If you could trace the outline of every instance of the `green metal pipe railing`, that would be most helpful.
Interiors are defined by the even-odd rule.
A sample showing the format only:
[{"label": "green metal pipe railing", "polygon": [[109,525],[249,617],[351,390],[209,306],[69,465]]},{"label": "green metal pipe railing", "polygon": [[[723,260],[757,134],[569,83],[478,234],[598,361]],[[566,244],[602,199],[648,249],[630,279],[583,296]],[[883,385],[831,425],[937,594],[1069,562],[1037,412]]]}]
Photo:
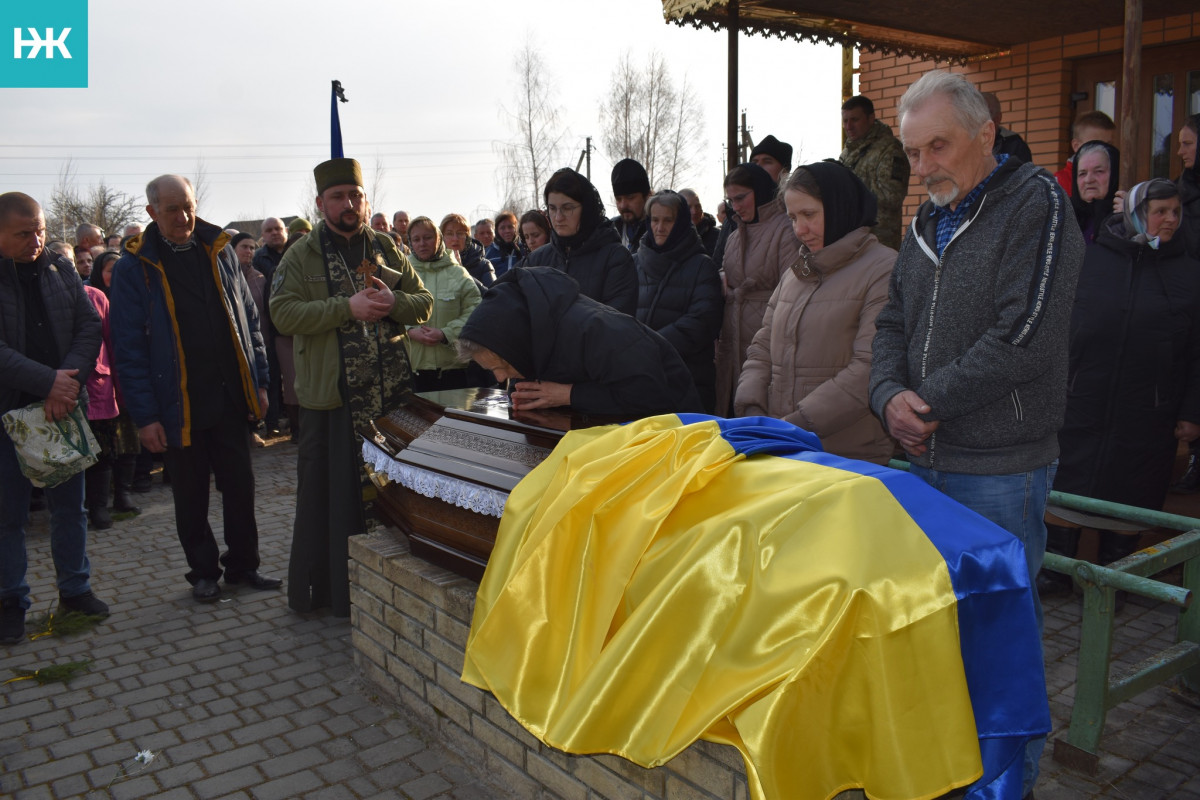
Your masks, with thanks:
[{"label": "green metal pipe railing", "polygon": [[[1050,503],[1060,507],[1151,527],[1183,532],[1164,542],[1139,551],[1105,567],[1047,552],[1043,567],[1073,577],[1084,590],[1075,696],[1068,736],[1055,740],[1054,757],[1060,762],[1096,774],[1099,766],[1098,748],[1108,710],[1125,701],[1176,676],[1181,676],[1186,688],[1200,692],[1200,609],[1191,608],[1194,594],[1200,590],[1200,519],[1054,491],[1050,492]],[[1151,655],[1123,673],[1110,678],[1116,597],[1119,590],[1180,607],[1176,645]],[[1147,577],[1180,564],[1184,565],[1181,587]],[[890,466],[907,471],[909,462],[892,460]]]}]

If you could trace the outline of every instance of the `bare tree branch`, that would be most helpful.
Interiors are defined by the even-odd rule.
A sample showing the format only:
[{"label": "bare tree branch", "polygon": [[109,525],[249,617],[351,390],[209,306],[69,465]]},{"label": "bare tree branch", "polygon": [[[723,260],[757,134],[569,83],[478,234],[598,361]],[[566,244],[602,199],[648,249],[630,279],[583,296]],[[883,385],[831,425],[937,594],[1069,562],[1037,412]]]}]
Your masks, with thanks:
[{"label": "bare tree branch", "polygon": [[560,121],[560,112],[546,66],[532,42],[528,40],[515,56],[512,67],[517,79],[513,108],[502,105],[502,114],[512,126],[513,138],[496,146],[504,163],[499,171],[503,208],[540,208],[542,188],[557,164],[565,132]]},{"label": "bare tree branch", "polygon": [[58,179],[52,192],[48,212],[47,227],[66,242],[72,240],[77,226],[84,223],[96,224],[107,233],[121,233],[126,225],[139,220],[141,208],[140,200],[125,193],[108,187],[103,181],[81,192],[76,183],[76,167],[69,158],[60,169]]},{"label": "bare tree branch", "polygon": [[208,182],[206,162],[201,155],[197,159],[194,173],[190,178],[192,185],[198,213],[202,215],[205,208],[205,201],[208,195],[209,184]]},{"label": "bare tree branch", "polygon": [[601,140],[606,153],[614,162],[628,157],[636,160],[645,167],[652,189],[674,188],[687,181],[700,163],[703,153],[703,107],[698,96],[685,79],[681,88],[677,89],[665,57],[657,51],[652,51],[647,57],[644,67],[635,66],[630,52],[626,51],[613,69],[609,91],[600,108]]}]

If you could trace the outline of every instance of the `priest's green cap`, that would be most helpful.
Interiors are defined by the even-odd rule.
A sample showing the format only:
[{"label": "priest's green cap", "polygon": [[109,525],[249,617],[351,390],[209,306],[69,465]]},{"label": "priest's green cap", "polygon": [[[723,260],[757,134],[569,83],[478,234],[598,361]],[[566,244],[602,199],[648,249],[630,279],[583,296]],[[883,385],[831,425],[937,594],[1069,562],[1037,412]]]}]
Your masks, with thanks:
[{"label": "priest's green cap", "polygon": [[344,185],[364,186],[360,164],[356,160],[349,158],[335,158],[317,165],[314,169],[314,175],[316,180],[318,195],[333,186]]}]

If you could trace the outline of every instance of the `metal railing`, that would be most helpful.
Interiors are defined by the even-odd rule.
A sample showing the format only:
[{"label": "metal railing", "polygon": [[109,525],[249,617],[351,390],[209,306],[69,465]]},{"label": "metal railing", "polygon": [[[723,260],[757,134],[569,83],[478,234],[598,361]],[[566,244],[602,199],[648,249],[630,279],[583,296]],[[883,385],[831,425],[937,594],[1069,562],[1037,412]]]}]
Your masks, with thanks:
[{"label": "metal railing", "polygon": [[[1191,609],[1193,594],[1200,590],[1200,519],[1181,516],[1052,491],[1050,501],[1052,505],[1170,530],[1185,531],[1169,540],[1144,549],[1103,567],[1073,558],[1047,553],[1042,567],[1073,576],[1083,589],[1083,608],[1074,702],[1067,736],[1055,740],[1054,758],[1060,762],[1095,775],[1099,766],[1098,747],[1109,709],[1180,674],[1187,689],[1200,692],[1200,609]],[[1176,605],[1180,610],[1175,644],[1114,675],[1110,674],[1117,590]],[[1149,578],[1182,563],[1184,569],[1181,587]]]},{"label": "metal railing", "polygon": [[[1047,552],[1042,568],[1072,576],[1083,589],[1083,606],[1074,703],[1067,737],[1055,739],[1054,758],[1059,762],[1095,775],[1099,766],[1098,748],[1109,709],[1178,675],[1189,690],[1200,691],[1200,609],[1191,609],[1193,595],[1200,590],[1200,519],[1052,491],[1049,499],[1050,505],[1168,530],[1181,531],[1179,535],[1104,566]],[[1114,676],[1111,668],[1116,592],[1122,591],[1180,607],[1175,645],[1150,655]],[[1177,586],[1148,577],[1183,564],[1182,585]],[[889,466],[907,471],[909,463],[893,459]]]}]

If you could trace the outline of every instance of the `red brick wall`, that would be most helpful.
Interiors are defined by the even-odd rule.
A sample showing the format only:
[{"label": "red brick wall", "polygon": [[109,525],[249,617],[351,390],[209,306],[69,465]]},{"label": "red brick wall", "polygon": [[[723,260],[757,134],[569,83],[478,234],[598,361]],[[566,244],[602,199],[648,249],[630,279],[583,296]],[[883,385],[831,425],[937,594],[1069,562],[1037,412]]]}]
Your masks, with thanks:
[{"label": "red brick wall", "polygon": [[[1017,45],[1006,56],[949,68],[968,75],[980,90],[995,92],[1001,103],[1004,126],[1021,134],[1031,149],[1035,163],[1053,172],[1062,166],[1069,154],[1070,95],[1073,72],[1071,59],[1120,52],[1123,41],[1123,28],[1109,27]],[[877,117],[898,133],[896,106],[908,86],[930,69],[948,65],[906,57],[888,56],[863,52],[860,56],[860,93],[873,100]],[[1144,21],[1142,42],[1144,47],[1173,43],[1200,37],[1200,13]],[[914,180],[906,202],[905,214],[912,215],[926,196]]]}]

